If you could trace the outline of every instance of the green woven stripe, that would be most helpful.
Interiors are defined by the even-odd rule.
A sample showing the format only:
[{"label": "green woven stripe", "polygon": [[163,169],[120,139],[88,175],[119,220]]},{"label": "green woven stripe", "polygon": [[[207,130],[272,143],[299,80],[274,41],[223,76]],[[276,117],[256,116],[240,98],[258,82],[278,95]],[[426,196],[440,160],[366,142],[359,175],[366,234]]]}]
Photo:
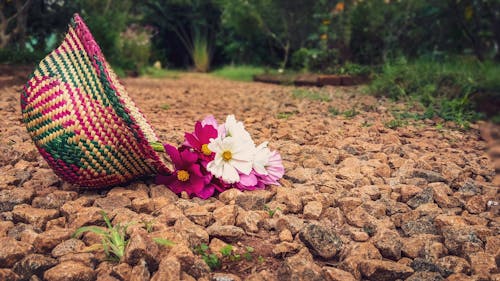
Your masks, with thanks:
[{"label": "green woven stripe", "polygon": [[[72,51],[74,52],[64,53],[64,57],[62,57],[63,62],[67,59],[71,64],[75,70],[77,69],[81,70],[83,78],[78,76],[82,84],[78,85],[85,89],[86,87],[82,85],[88,85],[88,89],[92,92],[92,96],[95,97],[94,91],[99,91],[99,89],[96,75],[85,52],[83,51]],[[107,106],[107,101],[104,97],[103,102],[104,106]],[[75,75],[81,76],[77,71]]]},{"label": "green woven stripe", "polygon": [[[100,157],[99,156],[94,154],[92,150],[93,150],[93,146],[92,148],[87,142],[82,142],[82,143],[87,149],[92,157],[91,158],[87,158],[85,154],[85,159],[87,159],[89,163],[93,165],[92,163],[92,159],[93,159],[98,163],[99,163],[101,167],[105,169],[107,174],[113,174],[100,159]],[[90,141],[93,145],[101,154],[107,160],[105,161],[112,164],[111,159],[105,157],[105,152],[101,149],[100,150],[101,144],[95,141]],[[93,166],[96,171],[99,170],[98,166]]]},{"label": "green woven stripe", "polygon": [[42,146],[43,150],[44,149],[56,159],[60,159],[69,164],[73,164],[79,167],[83,167],[83,166],[80,160],[82,158],[85,156],[82,150],[78,146],[77,144],[73,144],[68,143],[68,139],[73,137],[76,135],[72,132],[67,132],[65,133]]},{"label": "green woven stripe", "polygon": [[[100,80],[103,85],[103,86],[105,93],[109,99],[118,116],[119,116],[129,125],[133,124],[132,120],[125,110],[118,97],[116,94],[115,90],[112,88],[110,84],[105,73],[103,63],[99,61],[97,57],[95,57],[95,61],[97,64],[100,70]],[[135,130],[133,134],[136,134]]]}]

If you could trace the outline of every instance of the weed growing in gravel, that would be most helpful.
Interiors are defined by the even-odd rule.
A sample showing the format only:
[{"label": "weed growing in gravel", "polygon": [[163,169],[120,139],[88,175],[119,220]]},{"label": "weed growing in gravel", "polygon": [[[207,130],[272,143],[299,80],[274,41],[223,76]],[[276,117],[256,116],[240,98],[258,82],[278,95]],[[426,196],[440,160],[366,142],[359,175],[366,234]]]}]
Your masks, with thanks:
[{"label": "weed growing in gravel", "polygon": [[359,114],[359,112],[355,109],[357,108],[353,107],[352,108],[343,112],[343,115],[347,118],[351,118]]},{"label": "weed growing in gravel", "polygon": [[277,115],[277,119],[287,119],[296,113],[292,112],[279,112]]},{"label": "weed growing in gravel", "polygon": [[167,246],[167,247],[171,247],[175,245],[175,243],[167,239],[161,238],[153,238],[152,240],[156,243],[160,245]]},{"label": "weed growing in gravel", "polygon": [[170,109],[170,105],[168,104],[164,104],[159,107],[163,110],[169,110]]},{"label": "weed growing in gravel", "polygon": [[78,229],[76,231],[73,235],[74,238],[77,238],[81,235],[86,232],[92,232],[97,234],[101,236],[102,240],[102,244],[97,244],[96,246],[103,249],[106,255],[110,260],[115,261],[120,261],[124,254],[125,248],[128,242],[126,235],[126,231],[128,227],[131,223],[121,226],[119,223],[114,226],[111,223],[107,214],[102,210],[101,214],[106,224],[107,229],[103,229],[99,227],[95,226],[85,226]]},{"label": "weed growing in gravel", "polygon": [[318,91],[302,89],[295,89],[291,92],[294,98],[303,99],[307,99],[315,101],[320,101],[327,102],[331,101],[331,100],[330,96],[326,93]]},{"label": "weed growing in gravel", "polygon": [[148,221],[144,220],[142,221],[144,228],[149,233],[151,233],[153,230],[153,226],[155,222],[154,220],[150,220]]},{"label": "weed growing in gravel", "polygon": [[[221,248],[219,251],[222,257],[220,258],[214,253],[210,253],[209,248],[206,244],[203,243],[196,247],[195,246],[194,252],[202,257],[206,264],[213,270],[222,268],[223,264],[228,263],[238,262],[242,261],[242,258],[249,262],[253,260],[254,248],[249,246],[245,247],[245,251],[240,254],[235,252],[234,247],[229,244]],[[257,259],[258,263],[262,263],[265,261],[263,257],[259,255]]]},{"label": "weed growing in gravel", "polygon": [[269,216],[272,218],[278,210],[280,211],[282,210],[278,207],[274,209],[271,209],[268,205],[264,205],[264,210],[268,212]]},{"label": "weed growing in gravel", "polygon": [[212,271],[221,267],[221,262],[217,256],[218,255],[212,254],[214,253],[209,253],[209,246],[204,243],[203,243],[196,247],[195,246],[194,252],[202,257],[202,258],[205,262],[210,268]]},{"label": "weed growing in gravel", "polygon": [[335,116],[339,115],[340,113],[341,112],[337,109],[333,107],[329,107],[328,109],[329,113]]}]

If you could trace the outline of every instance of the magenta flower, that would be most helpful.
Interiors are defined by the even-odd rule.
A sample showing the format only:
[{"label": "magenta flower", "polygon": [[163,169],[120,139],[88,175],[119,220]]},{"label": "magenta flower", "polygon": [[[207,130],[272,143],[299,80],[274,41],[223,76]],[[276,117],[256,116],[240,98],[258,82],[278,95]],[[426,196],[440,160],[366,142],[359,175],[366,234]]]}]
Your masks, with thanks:
[{"label": "magenta flower", "polygon": [[204,125],[198,121],[195,125],[195,131],[192,133],[185,133],[185,141],[184,145],[192,148],[200,154],[203,166],[206,167],[206,163],[210,162],[214,158],[214,154],[208,147],[211,138],[217,138],[217,130],[213,126],[208,124]]},{"label": "magenta flower", "polygon": [[271,154],[267,163],[265,166],[266,172],[267,170],[267,175],[261,174],[257,174],[260,183],[267,185],[280,185],[278,181],[278,180],[282,178],[285,172],[282,162],[282,159],[280,155],[277,151],[272,151]]},{"label": "magenta flower", "polygon": [[198,159],[198,154],[187,149],[182,151],[177,150],[176,148],[168,144],[164,144],[165,151],[170,156],[175,168],[173,173],[167,176],[163,175],[158,175],[156,178],[156,184],[163,184],[169,187],[174,192],[178,194],[185,190],[190,195],[194,194],[199,197],[205,199],[211,196],[214,191],[214,187],[206,184],[210,182],[211,176],[204,175],[199,164],[197,163]]}]

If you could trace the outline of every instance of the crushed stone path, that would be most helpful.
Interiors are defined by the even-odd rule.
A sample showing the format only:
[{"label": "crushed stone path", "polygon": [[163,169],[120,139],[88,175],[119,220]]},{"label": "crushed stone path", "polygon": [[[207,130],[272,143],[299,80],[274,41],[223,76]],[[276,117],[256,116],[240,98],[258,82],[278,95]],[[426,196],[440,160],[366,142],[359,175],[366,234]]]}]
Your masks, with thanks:
[{"label": "crushed stone path", "polygon": [[[500,280],[498,265],[500,258],[499,177],[495,172],[494,153],[500,153],[500,149],[490,148],[498,137],[476,123],[467,132],[439,125],[439,120],[410,121],[402,127],[388,128],[394,110],[405,110],[405,105],[366,95],[357,87],[296,88],[258,83],[230,81],[201,74],[183,74],[174,79],[127,78],[124,83],[131,96],[153,126],[161,140],[177,146],[182,143],[184,132],[193,130],[195,122],[212,113],[220,122],[230,113],[243,122],[257,144],[266,141],[282,155],[286,173],[281,186],[253,192],[227,191],[206,201],[181,197],[147,179],[105,190],[85,190],[61,181],[51,170],[39,154],[21,122],[19,96],[23,82],[14,73],[0,73],[0,234],[0,280],[355,280]],[[129,243],[121,262],[108,261],[104,252],[91,247],[102,240],[97,234],[87,233],[79,239],[72,238],[73,231],[82,226],[95,225],[104,227],[101,210],[108,212],[113,224],[135,222],[127,228]],[[214,253],[220,263],[212,270],[204,260]],[[163,238],[174,242],[174,246],[163,246],[153,242],[153,238]],[[231,244],[233,253],[223,257],[220,250]],[[309,90],[314,92],[311,98],[305,97]]]}]

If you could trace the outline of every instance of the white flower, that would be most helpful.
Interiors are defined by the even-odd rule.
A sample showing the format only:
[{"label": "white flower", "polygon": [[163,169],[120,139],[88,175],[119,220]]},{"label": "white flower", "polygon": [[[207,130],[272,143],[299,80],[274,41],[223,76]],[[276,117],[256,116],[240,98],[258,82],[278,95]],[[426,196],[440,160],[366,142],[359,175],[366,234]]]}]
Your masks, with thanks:
[{"label": "white flower", "polygon": [[268,173],[266,166],[267,165],[272,154],[270,150],[267,146],[268,142],[266,141],[256,147],[253,163],[253,168],[258,174],[263,175],[267,175]]},{"label": "white flower", "polygon": [[219,137],[210,141],[208,148],[215,153],[215,159],[207,164],[207,170],[218,178],[222,178],[223,181],[227,183],[235,183],[240,181],[239,173],[249,175],[252,170],[252,164],[255,151],[255,146],[252,141],[245,141],[232,136],[223,138]]},{"label": "white flower", "polygon": [[230,137],[234,137],[238,139],[238,141],[251,141],[253,144],[253,141],[250,135],[245,129],[243,123],[240,121],[236,121],[235,116],[233,115],[228,115],[224,124],[225,134],[225,136]]}]

